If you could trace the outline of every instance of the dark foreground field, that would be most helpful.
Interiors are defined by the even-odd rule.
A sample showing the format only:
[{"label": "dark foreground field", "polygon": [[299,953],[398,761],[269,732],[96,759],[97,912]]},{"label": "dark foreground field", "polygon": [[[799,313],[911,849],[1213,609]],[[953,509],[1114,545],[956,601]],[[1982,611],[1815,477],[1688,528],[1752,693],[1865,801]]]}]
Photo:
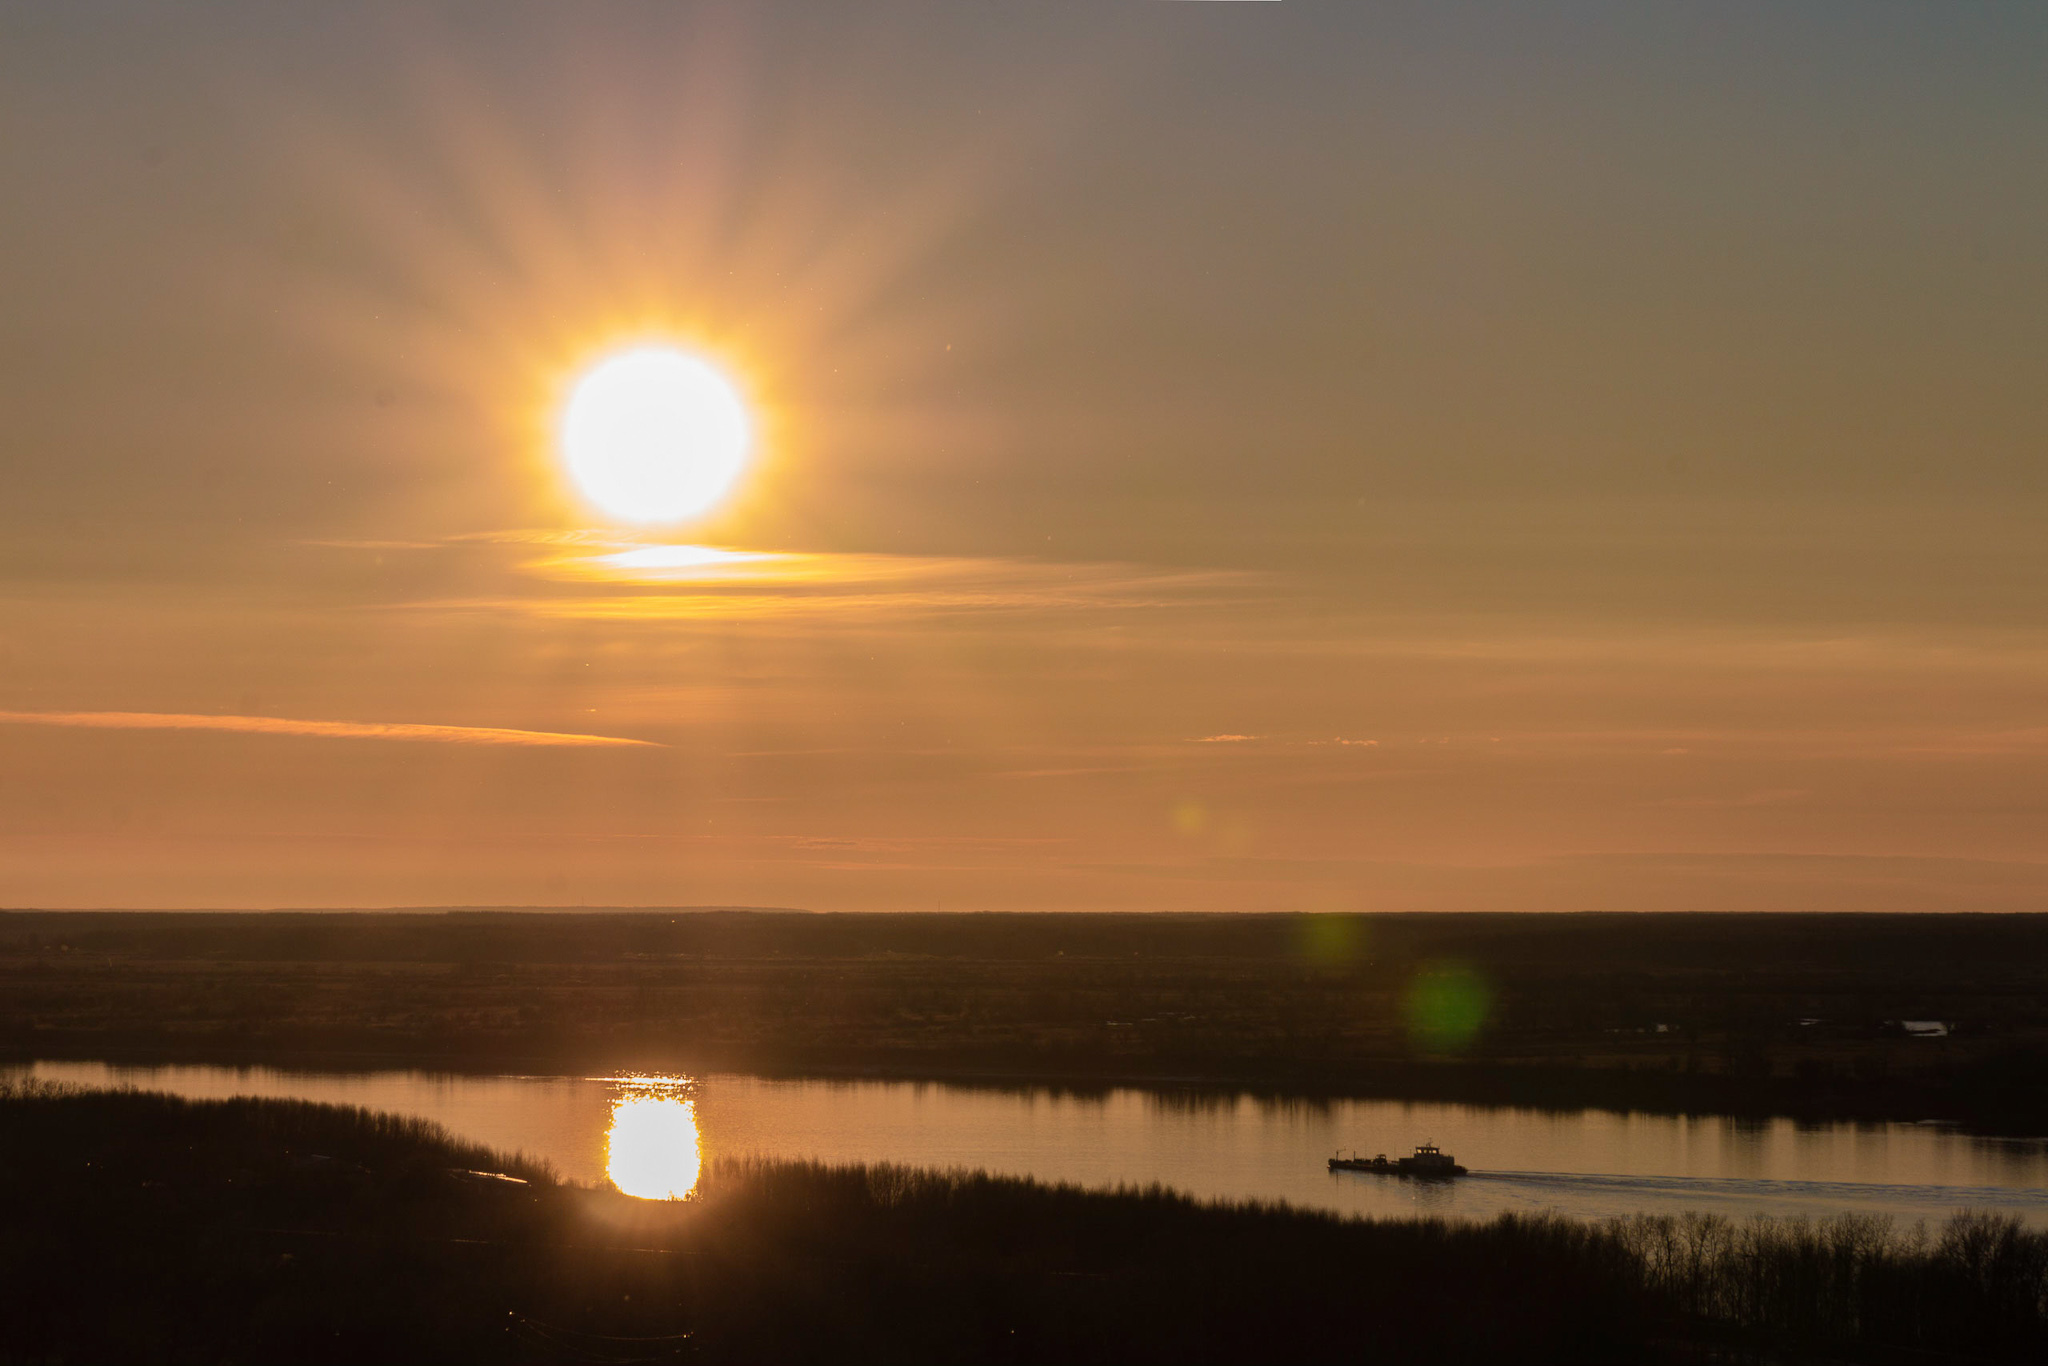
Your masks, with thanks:
[{"label": "dark foreground field", "polygon": [[[1062,1081],[1209,1083],[1297,1092],[1792,1115],[1960,1119],[1990,1130],[2048,1133],[2048,916],[1426,915],[842,915],[698,910],[666,912],[0,913],[0,1052],[21,1056],[244,1060],[335,1066],[422,1062],[473,1068],[733,1070]],[[1903,1021],[1941,1022],[1945,1036],[1913,1036]]]},{"label": "dark foreground field", "polygon": [[2048,1238],[2000,1221],[1964,1218],[1928,1236],[1854,1219],[1818,1226],[1654,1218],[1600,1225],[1512,1218],[1481,1226],[1355,1222],[1279,1209],[1203,1207],[1164,1193],[1090,1194],[980,1176],[790,1164],[714,1166],[697,1201],[662,1205],[555,1183],[544,1170],[452,1141],[431,1126],[344,1109],[278,1101],[189,1102],[140,1093],[73,1093],[31,1086],[0,1091],[0,1359],[9,1362],[872,1362],[2022,1361],[2048,1351]]}]

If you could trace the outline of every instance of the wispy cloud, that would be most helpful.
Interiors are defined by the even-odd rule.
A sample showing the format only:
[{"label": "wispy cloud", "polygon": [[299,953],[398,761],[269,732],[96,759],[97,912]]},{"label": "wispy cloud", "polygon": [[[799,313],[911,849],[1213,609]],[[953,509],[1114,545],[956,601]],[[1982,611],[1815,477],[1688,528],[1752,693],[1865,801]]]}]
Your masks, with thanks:
[{"label": "wispy cloud", "polygon": [[1732,795],[1712,795],[1664,798],[1650,805],[1679,808],[1724,809],[1770,806],[1795,803],[1814,795],[1810,789],[1788,788],[1769,788]]},{"label": "wispy cloud", "polygon": [[837,621],[904,615],[973,614],[997,611],[1099,611],[1173,606],[1243,594],[1255,578],[1241,573],[1157,569],[1123,564],[875,555],[745,552],[686,546],[645,546],[597,555],[556,555],[528,562],[518,568],[547,584],[547,589],[484,597],[444,598],[393,605],[418,610],[513,612],[540,618],[617,621],[831,618]]},{"label": "wispy cloud", "polygon": [[[712,599],[727,597],[736,609],[770,614],[814,605],[837,611],[849,605],[945,608],[1115,606],[1155,604],[1246,588],[1251,576],[1208,570],[1171,569],[1118,563],[1042,561],[1012,558],[743,551],[694,545],[637,545],[600,554],[558,554],[525,563],[523,570],[542,579],[644,594],[657,611],[692,617],[705,612]],[[595,605],[599,616],[616,613],[616,599]],[[547,606],[560,611],[559,598]]]},{"label": "wispy cloud", "polygon": [[[383,604],[398,609],[509,614],[556,620],[635,621],[862,619],[926,615],[968,615],[1002,611],[1081,612],[1179,607],[1245,598],[1262,592],[1267,576],[1248,571],[1022,558],[764,550],[655,542],[608,530],[527,529],[468,534],[437,543],[450,554],[439,588],[462,587],[455,593]],[[320,546],[378,551],[431,548],[430,543],[321,541]]]},{"label": "wispy cloud", "polygon": [[1320,738],[1303,740],[1256,734],[1222,733],[1191,738],[1189,743],[1206,744],[1240,744],[1267,741],[1283,746],[1321,746],[1359,748],[1377,748],[1381,742],[1376,739],[1360,739],[1340,737]]},{"label": "wispy cloud", "polygon": [[101,729],[206,730],[307,737],[378,739],[462,744],[555,747],[662,747],[653,742],[619,737],[506,728],[400,723],[366,723],[253,716],[139,712],[30,712],[0,711],[0,723]]}]

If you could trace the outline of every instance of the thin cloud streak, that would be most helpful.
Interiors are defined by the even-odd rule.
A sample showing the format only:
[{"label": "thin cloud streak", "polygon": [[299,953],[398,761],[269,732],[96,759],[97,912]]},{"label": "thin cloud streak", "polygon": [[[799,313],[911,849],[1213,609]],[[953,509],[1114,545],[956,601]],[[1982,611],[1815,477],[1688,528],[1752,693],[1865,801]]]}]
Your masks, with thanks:
[{"label": "thin cloud streak", "polygon": [[[1125,563],[1044,561],[1013,558],[838,553],[741,551],[708,546],[637,544],[596,555],[571,554],[546,557],[519,566],[527,574],[561,583],[599,586],[613,594],[635,589],[685,616],[698,615],[718,599],[761,606],[764,616],[826,598],[835,611],[849,604],[919,608],[1146,606],[1246,592],[1261,576],[1238,571],[1157,567]],[[562,599],[549,599],[544,608],[560,609]]]},{"label": "thin cloud streak", "polygon": [[358,738],[462,744],[549,747],[664,747],[654,742],[618,737],[503,728],[401,723],[366,723],[253,716],[133,712],[26,712],[0,711],[0,723],[100,729],[203,730],[325,738]]},{"label": "thin cloud streak", "polygon": [[471,563],[470,591],[376,603],[383,610],[473,613],[569,621],[798,621],[950,616],[995,612],[1091,612],[1210,606],[1257,597],[1270,590],[1269,575],[1253,571],[1161,566],[1109,561],[1060,561],[1020,558],[758,550],[640,541],[609,532],[535,530],[450,538],[443,547],[454,553],[471,546],[547,546],[552,553],[507,564],[493,558]]}]

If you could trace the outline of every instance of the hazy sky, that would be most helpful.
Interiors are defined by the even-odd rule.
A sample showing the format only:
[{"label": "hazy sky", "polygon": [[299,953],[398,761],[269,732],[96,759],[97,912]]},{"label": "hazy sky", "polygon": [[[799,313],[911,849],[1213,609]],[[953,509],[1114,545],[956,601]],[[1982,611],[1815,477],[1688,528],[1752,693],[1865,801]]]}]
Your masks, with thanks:
[{"label": "hazy sky", "polygon": [[[1164,0],[425,5],[37,3],[0,10],[0,905],[783,904],[828,909],[2048,909],[2048,8],[2041,5],[1168,3]],[[710,520],[647,531],[605,526],[565,483],[551,434],[568,383],[609,347],[667,336],[725,364],[757,413],[760,458]]]}]

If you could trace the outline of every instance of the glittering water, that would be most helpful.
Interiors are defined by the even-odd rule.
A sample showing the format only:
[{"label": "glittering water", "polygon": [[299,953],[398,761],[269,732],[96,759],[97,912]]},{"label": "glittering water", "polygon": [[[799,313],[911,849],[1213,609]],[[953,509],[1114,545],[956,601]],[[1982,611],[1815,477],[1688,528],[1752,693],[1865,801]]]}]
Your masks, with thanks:
[{"label": "glittering water", "polygon": [[623,1193],[645,1199],[667,1200],[689,1198],[696,1186],[702,1166],[702,1137],[695,1115],[694,1087],[686,1079],[668,1078],[621,1078],[620,1092],[612,1101],[605,1141],[605,1175]]},{"label": "glittering water", "polygon": [[[1093,1186],[1165,1184],[1202,1198],[1260,1198],[1363,1214],[1486,1217],[1504,1211],[1552,1210],[1582,1216],[1695,1209],[1736,1215],[1864,1212],[1935,1221],[1962,1207],[2008,1211],[2048,1228],[2048,1141],[1979,1139],[1936,1125],[1768,1121],[1374,1101],[1319,1102],[1123,1090],[1078,1095],[1039,1088],[988,1089],[926,1083],[790,1081],[718,1074],[695,1079],[465,1076],[412,1071],[342,1074],[217,1067],[126,1068],[66,1061],[11,1070],[89,1086],[132,1086],[193,1096],[266,1095],[355,1104],[435,1119],[462,1137],[547,1158],[566,1176],[656,1197],[687,1192],[700,1162],[740,1154],[975,1168]],[[1426,1138],[1440,1143],[1473,1173],[1455,1182],[1425,1182],[1325,1169],[1335,1150],[1398,1154]]]}]

